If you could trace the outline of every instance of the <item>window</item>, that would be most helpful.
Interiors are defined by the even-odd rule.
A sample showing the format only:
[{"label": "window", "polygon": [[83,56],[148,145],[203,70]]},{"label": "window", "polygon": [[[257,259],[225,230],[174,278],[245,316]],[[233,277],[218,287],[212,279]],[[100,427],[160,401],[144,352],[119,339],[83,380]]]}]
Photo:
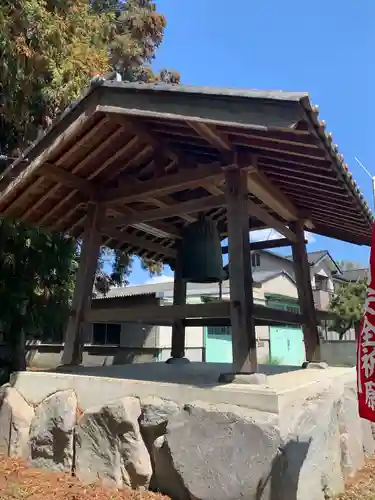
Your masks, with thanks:
[{"label": "window", "polygon": [[121,324],[115,324],[97,323],[93,325],[93,344],[98,345],[120,345]]},{"label": "window", "polygon": [[251,264],[253,268],[256,267],[260,267],[260,254],[258,253],[252,253],[251,256]]},{"label": "window", "polygon": [[317,275],[315,275],[315,289],[321,291],[328,291],[328,278],[323,276]]}]

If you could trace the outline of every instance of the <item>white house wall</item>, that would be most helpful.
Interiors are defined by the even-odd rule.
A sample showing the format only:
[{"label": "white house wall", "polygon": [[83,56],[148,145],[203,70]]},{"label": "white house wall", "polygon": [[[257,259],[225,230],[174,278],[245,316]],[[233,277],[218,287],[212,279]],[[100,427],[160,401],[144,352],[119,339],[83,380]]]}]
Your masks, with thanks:
[{"label": "white house wall", "polygon": [[277,256],[265,251],[259,251],[260,259],[260,266],[255,267],[254,270],[267,271],[273,271],[278,272],[283,271],[290,275],[294,280],[294,267],[293,262],[280,258]]},{"label": "white house wall", "polygon": [[270,293],[275,293],[293,298],[298,298],[297,288],[294,282],[285,275],[280,275],[263,283],[262,288],[259,290],[262,295],[261,299],[262,297],[264,301],[265,294]]},{"label": "white house wall", "polygon": [[315,275],[319,275],[328,278],[328,291],[333,292],[334,290],[334,283],[332,279],[332,272],[330,268],[328,258],[323,260],[312,268],[312,277],[311,275],[312,287],[314,288],[316,283],[315,282]]}]

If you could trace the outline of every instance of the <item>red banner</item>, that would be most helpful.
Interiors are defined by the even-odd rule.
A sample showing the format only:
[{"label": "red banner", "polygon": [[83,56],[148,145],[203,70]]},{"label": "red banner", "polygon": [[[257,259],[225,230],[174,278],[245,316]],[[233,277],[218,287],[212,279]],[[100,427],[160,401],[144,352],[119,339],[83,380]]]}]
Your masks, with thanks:
[{"label": "red banner", "polygon": [[359,335],[357,341],[357,381],[358,397],[359,413],[362,418],[375,422],[375,222],[373,228],[371,252],[370,253],[370,280],[368,288],[364,314]]}]

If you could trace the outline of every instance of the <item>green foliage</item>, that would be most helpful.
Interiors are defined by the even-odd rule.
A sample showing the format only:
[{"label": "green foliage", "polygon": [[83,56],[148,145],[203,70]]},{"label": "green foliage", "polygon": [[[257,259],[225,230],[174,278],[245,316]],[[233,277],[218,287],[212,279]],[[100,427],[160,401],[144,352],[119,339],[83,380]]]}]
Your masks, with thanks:
[{"label": "green foliage", "polygon": [[272,365],[276,365],[278,366],[282,364],[280,359],[276,357],[272,357],[272,355],[268,360],[267,364]]},{"label": "green foliage", "polygon": [[[179,74],[166,70],[154,75],[150,68],[155,51],[162,41],[166,22],[151,0],[3,0],[0,11],[0,154],[15,158],[48,127],[63,109],[78,97],[93,77],[115,70],[128,80],[179,82]],[[0,224],[0,324],[3,335],[9,342],[16,342],[19,349],[23,341],[20,332],[36,332],[49,338],[61,338],[69,309],[80,246],[72,240],[4,219]],[[96,290],[107,290],[111,284],[125,284],[131,269],[132,257],[119,251],[113,252],[103,248],[95,283]],[[161,272],[162,266],[150,260],[144,260],[143,264],[152,274]],[[113,256],[113,269],[109,275],[103,271],[103,262],[108,255]],[[2,163],[0,171],[6,167]]]},{"label": "green foliage", "polygon": [[340,285],[330,304],[330,310],[336,314],[336,318],[331,325],[330,329],[339,333],[341,336],[351,328],[358,328],[363,315],[367,291],[367,285],[366,280]]}]

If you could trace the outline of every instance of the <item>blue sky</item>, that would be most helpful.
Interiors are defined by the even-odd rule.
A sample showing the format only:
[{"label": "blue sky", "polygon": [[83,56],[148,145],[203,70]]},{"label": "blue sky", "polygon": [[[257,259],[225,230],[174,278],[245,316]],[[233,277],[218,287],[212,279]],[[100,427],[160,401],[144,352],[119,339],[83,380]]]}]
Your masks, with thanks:
[{"label": "blue sky", "polygon": [[[249,0],[235,0],[231,2],[216,0],[190,0],[186,2],[175,0],[157,0],[157,9],[166,16],[168,24],[163,44],[159,50],[154,64],[155,70],[166,67],[178,70],[181,74],[182,82],[186,84],[296,91],[308,91],[314,104],[320,105],[320,118],[327,122],[327,130],[331,132],[362,191],[369,202],[373,200],[371,180],[356,162],[355,156],[375,175],[375,101],[373,97],[375,92],[375,0],[315,0],[310,2],[298,0],[264,0],[256,2]],[[308,246],[308,251],[328,249],[335,259],[350,259],[368,264],[368,248],[356,246],[317,236]],[[141,283],[149,278],[136,261],[130,279],[131,283]]]}]

